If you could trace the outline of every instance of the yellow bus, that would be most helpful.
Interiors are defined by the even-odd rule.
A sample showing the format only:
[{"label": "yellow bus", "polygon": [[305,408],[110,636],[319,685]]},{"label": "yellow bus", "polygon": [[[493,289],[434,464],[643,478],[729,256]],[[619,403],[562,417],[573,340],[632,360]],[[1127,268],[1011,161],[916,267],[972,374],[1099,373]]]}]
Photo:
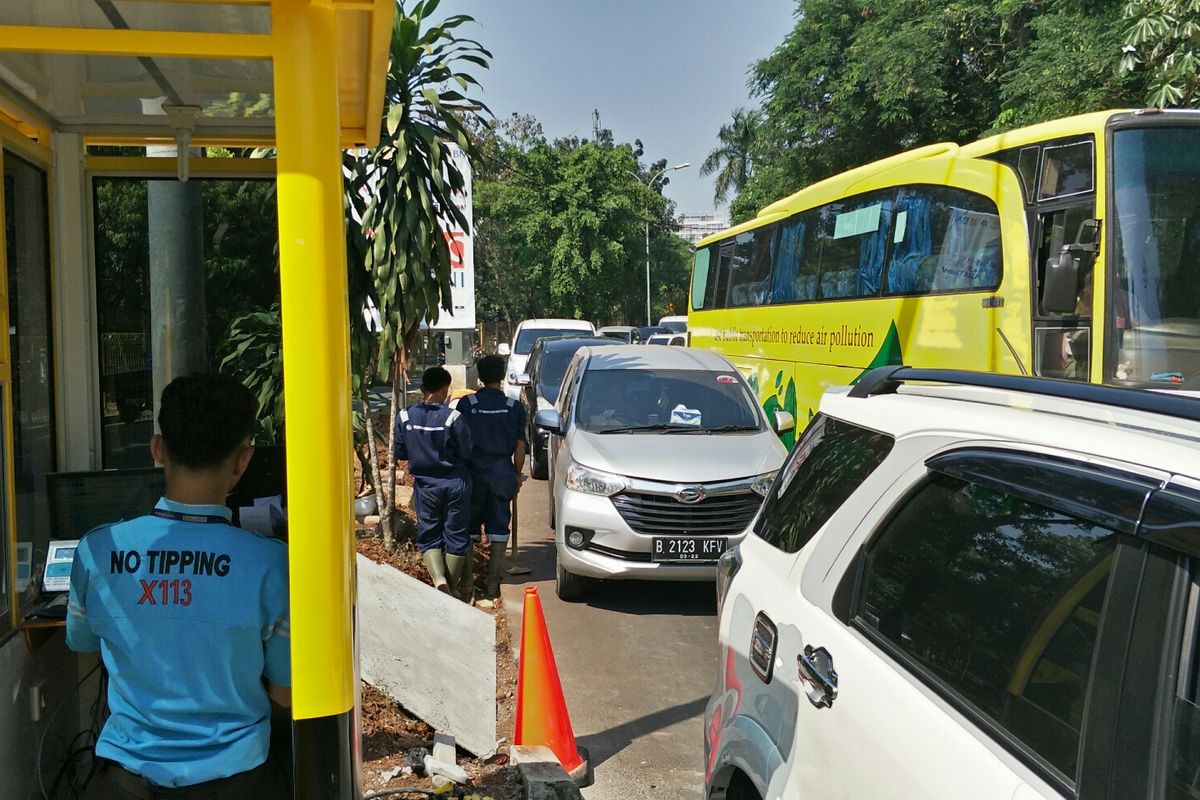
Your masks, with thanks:
[{"label": "yellow bus", "polygon": [[1200,386],[1200,112],[1147,110],[1097,112],[1012,131],[965,145],[935,143],[833,176],[762,209],[755,218],[697,243],[688,320],[692,345],[721,351],[747,376],[765,408],[787,410],[803,425],[814,413],[824,388],[853,382],[868,368],[891,364],[992,371],[1155,388]]}]

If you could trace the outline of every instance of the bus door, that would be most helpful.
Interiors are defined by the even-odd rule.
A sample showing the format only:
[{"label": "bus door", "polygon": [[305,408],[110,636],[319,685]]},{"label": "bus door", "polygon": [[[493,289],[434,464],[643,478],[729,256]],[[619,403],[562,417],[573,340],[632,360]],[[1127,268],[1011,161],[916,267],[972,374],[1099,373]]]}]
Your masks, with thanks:
[{"label": "bus door", "polygon": [[[1094,175],[1095,153],[1094,140],[1089,137],[1068,141],[1058,141],[1022,148],[1019,158],[1024,167],[1022,174],[1030,214],[1032,287],[1033,371],[1038,376],[1088,381],[1093,350],[1092,331],[1094,261],[1098,232]],[[1075,261],[1068,271],[1072,277],[1069,286],[1055,280],[1054,272],[1061,269],[1064,256]]]}]

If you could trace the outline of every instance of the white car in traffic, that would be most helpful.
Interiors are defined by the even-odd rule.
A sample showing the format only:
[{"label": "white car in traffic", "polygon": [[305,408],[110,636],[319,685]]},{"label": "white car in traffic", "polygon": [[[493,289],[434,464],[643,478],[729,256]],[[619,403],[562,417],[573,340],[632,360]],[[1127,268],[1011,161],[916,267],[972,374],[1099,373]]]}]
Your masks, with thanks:
[{"label": "white car in traffic", "polygon": [[537,412],[536,424],[550,432],[551,517],[555,532],[557,556],[556,587],[562,599],[581,599],[591,579],[712,580],[717,559],[744,535],[787,452],[777,434],[795,425],[790,415],[779,411],[770,422],[741,375],[720,355],[710,351],[676,347],[630,347],[620,345],[581,348],[568,367],[555,409]]},{"label": "white car in traffic", "polygon": [[535,342],[542,338],[576,335],[585,336],[594,336],[596,332],[595,324],[585,320],[545,318],[525,320],[518,324],[510,344],[501,345],[500,354],[508,357],[504,389],[505,395],[515,400],[520,400],[521,391],[520,376],[525,374],[528,358]]},{"label": "white car in traffic", "polygon": [[718,565],[719,643],[717,686],[707,707],[704,727],[707,800],[918,798],[925,800],[1084,800],[1121,797],[1195,798],[1200,791],[1200,400],[1177,395],[1034,378],[888,367],[871,371],[854,388],[830,390],[780,472],[749,535]]}]

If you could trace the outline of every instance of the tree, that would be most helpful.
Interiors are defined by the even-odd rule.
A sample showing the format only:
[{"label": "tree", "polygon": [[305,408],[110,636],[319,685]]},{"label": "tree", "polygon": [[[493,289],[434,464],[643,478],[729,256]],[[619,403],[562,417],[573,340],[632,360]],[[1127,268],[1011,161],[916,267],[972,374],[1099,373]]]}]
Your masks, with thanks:
[{"label": "tree", "polygon": [[761,122],[750,153],[751,176],[730,206],[735,221],[752,216],[760,207],[830,175],[911,148],[940,141],[967,142],[993,132],[1037,121],[1138,102],[1139,80],[1116,72],[1113,61],[1121,31],[1120,10],[1126,0],[959,0],[937,3],[926,0],[798,0],[795,26],[771,54],[751,66],[749,86],[752,98],[761,102]]},{"label": "tree", "polygon": [[1193,106],[1200,95],[1200,0],[1126,0],[1123,16],[1128,25],[1120,64],[1122,72],[1127,74],[1141,72],[1149,77],[1145,102],[1154,107]]},{"label": "tree", "polygon": [[645,224],[651,222],[653,298],[660,311],[686,294],[687,247],[671,233],[673,206],[661,193],[661,180],[650,190],[643,180],[666,166],[666,160],[647,165],[639,161],[640,144],[616,144],[610,130],[601,130],[594,140],[569,137],[548,142],[535,119],[515,116],[501,123],[480,148],[487,156],[480,159],[475,186],[477,308],[482,319],[509,320],[540,316],[561,316],[617,323],[641,320],[645,309]]},{"label": "tree", "polygon": [[714,200],[718,205],[725,202],[731,189],[734,193],[741,193],[751,174],[751,157],[760,122],[759,112],[739,108],[734,111],[731,122],[721,126],[717,136],[719,144],[705,159],[700,168],[700,175],[716,174]]},{"label": "tree", "polygon": [[[453,198],[464,186],[464,178],[452,161],[451,146],[458,146],[470,157],[474,149],[463,120],[487,109],[463,93],[480,84],[462,68],[464,64],[487,68],[491,54],[474,40],[457,36],[457,29],[474,20],[466,15],[454,15],[435,25],[430,20],[440,0],[421,0],[407,10],[399,3],[393,25],[380,145],[360,158],[348,153],[343,163],[348,177],[346,197],[352,218],[347,227],[347,246],[350,265],[351,335],[354,387],[360,399],[366,452],[386,544],[392,545],[393,529],[395,464],[391,458],[382,466],[377,455],[377,441],[386,439],[389,453],[394,452],[394,422],[399,409],[400,387],[407,377],[404,350],[413,345],[422,320],[437,321],[440,308],[450,309],[450,252],[444,229],[449,223],[466,230],[468,224]],[[370,387],[382,377],[390,377],[391,390],[386,437],[377,433],[368,397]]]}]

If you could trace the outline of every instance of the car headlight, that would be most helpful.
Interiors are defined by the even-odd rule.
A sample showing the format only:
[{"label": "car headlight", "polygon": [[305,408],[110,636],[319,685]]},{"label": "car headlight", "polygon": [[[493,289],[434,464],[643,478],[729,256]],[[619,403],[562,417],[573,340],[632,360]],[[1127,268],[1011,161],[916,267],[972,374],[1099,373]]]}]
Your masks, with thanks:
[{"label": "car headlight", "polygon": [[507,381],[509,384],[516,385],[517,383],[517,373],[514,371],[510,371],[507,377]]},{"label": "car headlight", "polygon": [[760,475],[751,486],[751,490],[763,497],[767,497],[770,491],[778,471],[774,471]]},{"label": "car headlight", "polygon": [[620,476],[588,468],[572,461],[568,467],[565,484],[567,488],[578,492],[604,496],[611,496],[625,489],[627,485],[624,479]]}]

